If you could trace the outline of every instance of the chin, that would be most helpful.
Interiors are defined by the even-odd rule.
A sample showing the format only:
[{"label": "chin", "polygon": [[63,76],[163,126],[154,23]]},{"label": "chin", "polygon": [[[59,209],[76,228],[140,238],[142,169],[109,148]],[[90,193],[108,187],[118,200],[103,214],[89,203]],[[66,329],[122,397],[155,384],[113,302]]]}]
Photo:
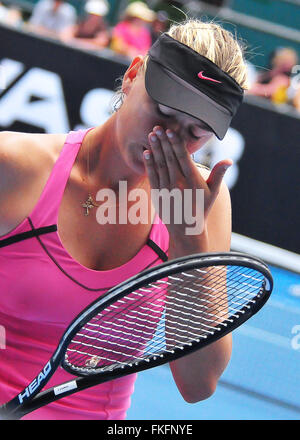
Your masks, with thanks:
[{"label": "chin", "polygon": [[143,158],[138,158],[135,156],[130,156],[126,162],[127,162],[127,166],[131,169],[133,173],[140,175],[145,175],[146,173],[145,164],[144,166]]},{"label": "chin", "polygon": [[138,147],[131,150],[131,154],[128,156],[127,165],[137,174],[141,175],[145,175],[146,171],[143,158],[143,151],[147,148],[140,145]]},{"label": "chin", "polygon": [[143,162],[139,162],[135,161],[132,165],[132,168],[136,174],[142,175],[146,175],[146,171],[145,166]]}]

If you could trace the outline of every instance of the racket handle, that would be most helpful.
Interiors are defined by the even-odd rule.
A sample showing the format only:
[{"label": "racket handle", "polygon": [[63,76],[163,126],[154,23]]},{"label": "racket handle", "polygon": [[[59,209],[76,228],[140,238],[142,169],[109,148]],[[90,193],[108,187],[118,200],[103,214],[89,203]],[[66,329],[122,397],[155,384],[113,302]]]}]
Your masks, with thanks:
[{"label": "racket handle", "polygon": [[6,404],[5,404],[1,406],[0,407],[0,421],[3,420],[18,420],[19,418],[19,417],[14,415],[14,411],[8,409]]},{"label": "racket handle", "polygon": [[[28,402],[18,407],[14,406],[11,410],[7,410],[9,404],[3,405],[3,413],[7,420],[18,420],[27,414],[64,397],[102,383],[112,379],[110,371],[107,373],[101,375],[101,379],[97,378],[95,381],[91,381],[91,377],[80,377],[75,380],[72,380],[45,390],[36,395]],[[0,419],[2,416],[2,407],[0,407]],[[125,375],[125,374],[120,374],[120,376]]]}]

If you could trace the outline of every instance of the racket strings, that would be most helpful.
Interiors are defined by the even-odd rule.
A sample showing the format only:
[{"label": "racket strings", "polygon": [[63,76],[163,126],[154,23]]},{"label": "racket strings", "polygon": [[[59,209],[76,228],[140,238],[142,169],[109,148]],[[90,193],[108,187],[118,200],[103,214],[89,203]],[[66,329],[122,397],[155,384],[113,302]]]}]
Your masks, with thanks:
[{"label": "racket strings", "polygon": [[121,345],[121,344],[120,343],[120,345]]},{"label": "racket strings", "polygon": [[[127,316],[128,316],[128,315],[127,314]],[[120,343],[120,345],[121,345],[121,344]]]},{"label": "racket strings", "polygon": [[162,356],[166,353],[171,353],[205,339],[233,322],[245,308],[251,308],[255,303],[255,298],[259,293],[264,279],[263,275],[252,269],[236,266],[220,266],[203,269],[194,269],[177,274],[168,276],[168,278],[152,282],[128,294],[93,317],[75,336],[67,349],[65,362],[75,370],[77,374],[81,372],[97,373],[101,371],[110,370],[144,361],[148,362],[153,358]]}]

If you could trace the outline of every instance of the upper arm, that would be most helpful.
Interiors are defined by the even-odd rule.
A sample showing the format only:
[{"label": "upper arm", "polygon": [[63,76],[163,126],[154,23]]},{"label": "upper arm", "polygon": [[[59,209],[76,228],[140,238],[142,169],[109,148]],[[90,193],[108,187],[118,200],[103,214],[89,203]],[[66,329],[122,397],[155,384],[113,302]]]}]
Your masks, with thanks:
[{"label": "upper arm", "polygon": [[29,209],[30,212],[32,198],[35,194],[37,190],[37,183],[39,178],[45,169],[45,165],[47,160],[47,153],[41,148],[31,134],[8,132],[0,132],[0,226],[9,225],[14,225],[16,221],[26,217]]},{"label": "upper arm", "polygon": [[4,192],[9,193],[14,192],[16,188],[24,183],[24,180],[32,175],[31,165],[33,165],[32,157],[29,151],[30,146],[28,140],[18,133],[8,132],[1,132],[0,135],[0,197]]}]

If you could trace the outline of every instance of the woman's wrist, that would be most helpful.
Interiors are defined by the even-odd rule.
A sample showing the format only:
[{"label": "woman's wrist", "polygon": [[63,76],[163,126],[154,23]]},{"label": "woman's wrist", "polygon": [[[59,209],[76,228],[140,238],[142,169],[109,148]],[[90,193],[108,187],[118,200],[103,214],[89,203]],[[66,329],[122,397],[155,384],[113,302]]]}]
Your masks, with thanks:
[{"label": "woman's wrist", "polygon": [[206,227],[200,235],[184,235],[183,237],[176,235],[170,235],[169,246],[169,256],[170,260],[173,259],[192,254],[209,252],[209,242],[208,235]]}]

